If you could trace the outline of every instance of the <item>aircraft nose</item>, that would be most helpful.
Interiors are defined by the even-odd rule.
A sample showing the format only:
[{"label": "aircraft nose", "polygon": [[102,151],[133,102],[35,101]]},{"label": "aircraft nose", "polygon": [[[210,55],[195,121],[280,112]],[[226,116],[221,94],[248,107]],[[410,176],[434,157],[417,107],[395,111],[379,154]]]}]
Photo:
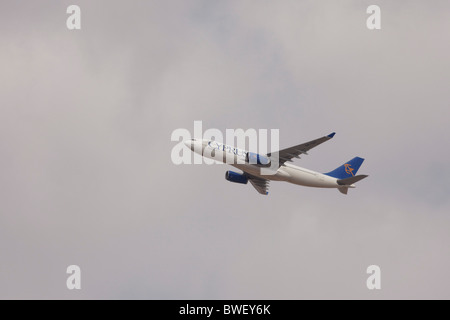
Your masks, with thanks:
[{"label": "aircraft nose", "polygon": [[185,140],[183,141],[186,146],[190,149],[191,149],[192,141],[190,138],[189,140]]}]

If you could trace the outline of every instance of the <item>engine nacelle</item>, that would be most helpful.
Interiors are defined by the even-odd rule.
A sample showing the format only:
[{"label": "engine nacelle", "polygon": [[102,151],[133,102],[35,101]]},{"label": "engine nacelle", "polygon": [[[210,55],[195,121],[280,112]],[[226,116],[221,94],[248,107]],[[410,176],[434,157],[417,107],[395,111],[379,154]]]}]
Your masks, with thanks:
[{"label": "engine nacelle", "polygon": [[266,156],[262,156],[262,155],[250,152],[248,152],[246,156],[246,162],[250,164],[253,164],[263,166],[269,166],[271,162],[270,158]]},{"label": "engine nacelle", "polygon": [[225,175],[226,180],[227,180],[231,182],[243,184],[247,184],[248,180],[248,179],[245,175],[231,171],[227,171]]}]

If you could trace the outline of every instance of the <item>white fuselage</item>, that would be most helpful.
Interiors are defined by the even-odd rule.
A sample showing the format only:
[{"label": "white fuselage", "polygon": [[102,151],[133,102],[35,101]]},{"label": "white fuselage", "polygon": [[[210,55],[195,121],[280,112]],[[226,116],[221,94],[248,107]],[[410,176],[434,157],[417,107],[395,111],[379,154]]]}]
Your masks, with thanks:
[{"label": "white fuselage", "polygon": [[246,157],[247,151],[229,146],[224,144],[213,141],[201,140],[194,140],[188,147],[193,151],[207,158],[212,159],[218,162],[229,164],[251,175],[265,179],[275,181],[285,181],[294,184],[311,187],[326,188],[335,188],[342,187],[337,182],[338,179],[313,171],[287,163],[283,163],[279,168],[277,164],[272,171],[270,168],[263,168],[256,164],[250,164],[245,161]]}]

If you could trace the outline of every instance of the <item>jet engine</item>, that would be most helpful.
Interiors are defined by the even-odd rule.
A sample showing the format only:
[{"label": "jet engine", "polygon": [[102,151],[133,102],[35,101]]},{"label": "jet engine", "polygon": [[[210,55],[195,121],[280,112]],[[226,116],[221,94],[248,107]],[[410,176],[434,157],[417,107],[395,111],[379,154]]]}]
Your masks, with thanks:
[{"label": "jet engine", "polygon": [[225,179],[231,182],[243,184],[247,184],[248,180],[248,179],[245,175],[231,171],[227,171],[225,175]]},{"label": "jet engine", "polygon": [[246,162],[250,164],[254,164],[262,166],[269,166],[271,162],[270,158],[269,157],[254,153],[250,152],[248,152],[246,156]]}]

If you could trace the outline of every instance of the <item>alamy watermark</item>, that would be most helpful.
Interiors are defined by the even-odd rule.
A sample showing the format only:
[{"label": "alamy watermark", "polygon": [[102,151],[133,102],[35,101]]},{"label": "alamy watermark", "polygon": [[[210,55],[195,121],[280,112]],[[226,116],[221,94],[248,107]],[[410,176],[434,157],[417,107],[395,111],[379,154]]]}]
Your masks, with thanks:
[{"label": "alamy watermark", "polygon": [[81,288],[81,270],[79,266],[77,265],[71,265],[67,267],[66,273],[71,275],[67,278],[66,283],[66,285],[69,290],[75,290],[73,289],[80,290]]},{"label": "alamy watermark", "polygon": [[278,168],[278,157],[273,155],[267,158],[269,143],[270,145],[270,150],[279,151],[279,129],[256,129],[252,128],[246,129],[226,129],[224,134],[221,130],[214,128],[209,128],[203,131],[203,125],[202,121],[194,121],[194,129],[192,134],[187,128],[179,128],[174,130],[171,135],[171,141],[179,142],[172,148],[171,155],[171,160],[175,165],[186,164],[205,164],[209,165],[214,164],[256,164],[261,166],[261,173],[268,175],[273,174]]},{"label": "alamy watermark", "polygon": [[367,274],[370,274],[366,282],[366,285],[369,290],[381,290],[381,268],[377,265],[372,265],[367,268]]},{"label": "alamy watermark", "polygon": [[366,13],[371,15],[367,18],[366,23],[366,25],[369,30],[380,30],[381,28],[381,10],[379,6],[377,5],[371,5],[366,9]]},{"label": "alamy watermark", "polygon": [[69,30],[80,30],[81,28],[81,10],[79,6],[77,5],[69,5],[71,6],[67,7],[66,13],[71,15],[67,18],[66,23],[66,25]]},{"label": "alamy watermark", "polygon": [[[67,7],[66,12],[69,16],[66,21],[66,25],[69,30],[81,30],[81,9],[78,5],[74,5],[74,4]],[[381,8],[377,5],[371,5],[366,8],[366,13],[371,15],[366,19],[366,25],[369,30],[381,30]]]}]

